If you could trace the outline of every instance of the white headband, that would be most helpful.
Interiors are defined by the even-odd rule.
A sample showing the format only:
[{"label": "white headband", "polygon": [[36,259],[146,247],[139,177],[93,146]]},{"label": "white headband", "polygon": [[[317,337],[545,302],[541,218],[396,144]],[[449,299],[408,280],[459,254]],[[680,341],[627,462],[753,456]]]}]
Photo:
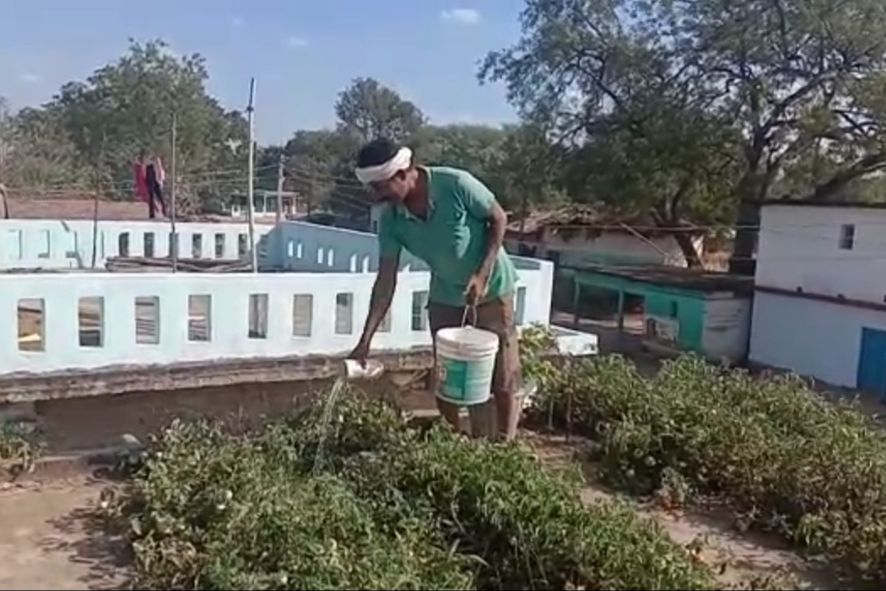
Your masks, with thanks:
[{"label": "white headband", "polygon": [[359,181],[365,185],[372,183],[388,180],[402,170],[406,170],[411,166],[413,153],[411,149],[407,147],[402,147],[393,158],[383,164],[361,168],[356,168],[355,173]]}]

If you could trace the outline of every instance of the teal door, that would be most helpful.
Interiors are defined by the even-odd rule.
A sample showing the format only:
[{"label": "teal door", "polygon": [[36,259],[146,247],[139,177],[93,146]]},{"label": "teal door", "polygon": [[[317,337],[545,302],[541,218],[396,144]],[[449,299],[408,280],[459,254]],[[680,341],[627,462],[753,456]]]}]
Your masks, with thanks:
[{"label": "teal door", "polygon": [[862,331],[857,376],[857,388],[876,393],[882,400],[886,401],[886,331],[864,327]]}]

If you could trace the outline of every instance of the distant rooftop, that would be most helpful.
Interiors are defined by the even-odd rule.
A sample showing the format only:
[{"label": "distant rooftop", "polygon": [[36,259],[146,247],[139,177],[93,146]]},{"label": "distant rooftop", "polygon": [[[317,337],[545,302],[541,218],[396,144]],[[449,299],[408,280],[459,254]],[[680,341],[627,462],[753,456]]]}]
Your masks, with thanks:
[{"label": "distant rooftop", "polygon": [[[92,220],[95,212],[95,201],[93,196],[86,194],[63,198],[52,198],[37,196],[24,196],[12,194],[7,199],[7,203],[10,219],[48,220]],[[101,199],[98,202],[98,211],[97,220],[102,221],[150,221],[147,203],[132,200],[128,201],[116,201]],[[188,222],[234,222],[230,216],[210,215],[198,215],[196,216],[179,216],[177,221]],[[159,216],[153,221],[162,222],[168,220]]]},{"label": "distant rooftop", "polygon": [[605,211],[591,206],[568,206],[552,210],[534,211],[523,217],[517,214],[509,216],[508,232],[514,234],[530,235],[545,230],[573,234],[585,231],[591,235],[598,234],[604,231],[634,234],[638,233],[647,236],[672,234],[677,232],[701,235],[705,230],[683,220],[678,228],[658,228],[653,218],[647,214],[628,215]]},{"label": "distant rooftop", "polygon": [[[48,219],[89,220],[93,219],[95,208],[95,200],[90,196],[80,196],[68,198],[19,197],[10,195],[7,201],[10,219]],[[99,200],[98,205],[98,219],[104,221],[148,220],[148,209],[146,203],[131,201],[115,201]]]},{"label": "distant rooftop", "polygon": [[701,269],[694,269],[671,266],[652,266],[632,267],[587,265],[572,267],[577,271],[611,276],[646,283],[650,283],[706,292],[729,291],[744,293],[752,293],[754,288],[754,279],[750,277]]},{"label": "distant rooftop", "polygon": [[886,202],[837,201],[829,202],[824,202],[806,199],[791,199],[783,198],[781,199],[764,200],[760,202],[760,207],[771,206],[786,206],[807,207],[830,208],[849,208],[872,209],[886,209]]}]

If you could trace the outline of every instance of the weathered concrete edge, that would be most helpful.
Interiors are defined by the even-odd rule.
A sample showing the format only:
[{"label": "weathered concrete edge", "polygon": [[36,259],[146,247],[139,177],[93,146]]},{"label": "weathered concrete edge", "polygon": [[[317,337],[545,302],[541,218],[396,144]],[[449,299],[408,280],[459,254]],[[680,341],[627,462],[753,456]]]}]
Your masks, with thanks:
[{"label": "weathered concrete edge", "polygon": [[[0,377],[0,403],[34,402],[43,400],[64,399],[142,392],[179,390],[253,383],[272,383],[330,379],[341,375],[341,363],[344,356],[314,356],[275,358],[225,359],[194,363],[167,364],[146,366],[113,366],[91,370],[66,371],[49,374],[19,374]],[[428,371],[433,365],[432,350],[428,347],[411,349],[407,351],[379,351],[373,355],[384,363],[388,372]]]},{"label": "weathered concrete edge", "polygon": [[[232,360],[221,359],[209,362],[146,366],[118,366],[85,371],[22,375],[0,378],[0,404],[22,403],[123,394],[134,392],[160,392],[248,384],[291,382],[332,379],[341,375],[342,356],[304,356],[304,357],[240,359]],[[381,352],[374,356],[385,364],[387,374],[428,371],[434,366],[431,348],[411,350],[407,352]],[[551,352],[552,357],[573,355]]]},{"label": "weathered concrete edge", "polygon": [[[66,370],[49,373],[19,373],[0,376],[0,403],[25,403],[51,400],[122,394],[134,392],[156,392],[227,386],[243,384],[294,382],[335,378],[341,374],[344,353],[337,355],[317,355],[236,359],[223,359],[175,364],[137,365],[121,365],[81,370]],[[384,363],[387,373],[427,371],[433,366],[432,347],[426,346],[408,349],[374,351],[373,355]],[[559,352],[552,351],[550,355],[583,356],[598,354],[596,335],[557,327],[568,334],[557,337]]]}]

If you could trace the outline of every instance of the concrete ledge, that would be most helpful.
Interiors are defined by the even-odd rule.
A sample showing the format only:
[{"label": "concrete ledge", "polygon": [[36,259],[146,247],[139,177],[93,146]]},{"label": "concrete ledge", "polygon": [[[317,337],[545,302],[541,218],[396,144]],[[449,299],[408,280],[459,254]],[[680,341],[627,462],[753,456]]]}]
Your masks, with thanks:
[{"label": "concrete ledge", "polygon": [[[37,374],[10,374],[0,378],[0,403],[11,403],[110,395],[138,392],[180,390],[254,383],[290,382],[331,379],[341,375],[343,355],[334,357],[326,356],[295,356],[282,358],[222,359],[207,362],[144,366],[114,366],[98,369]],[[385,364],[387,372],[394,373],[427,371],[434,364],[430,347],[405,351],[380,351],[373,354]]]},{"label": "concrete ledge", "polygon": [[[156,392],[230,386],[240,384],[283,383],[333,379],[341,375],[344,353],[336,356],[321,355],[293,356],[274,358],[228,359],[161,365],[121,365],[90,369],[44,373],[15,373],[0,376],[0,405],[7,403],[19,403],[123,394],[135,392]],[[409,350],[387,350],[373,351],[373,356],[385,365],[386,372],[381,379],[388,379],[398,388],[405,387],[410,380],[417,381],[434,366],[431,347],[417,347]],[[598,353],[596,335],[551,325],[563,355],[594,355]]]}]

